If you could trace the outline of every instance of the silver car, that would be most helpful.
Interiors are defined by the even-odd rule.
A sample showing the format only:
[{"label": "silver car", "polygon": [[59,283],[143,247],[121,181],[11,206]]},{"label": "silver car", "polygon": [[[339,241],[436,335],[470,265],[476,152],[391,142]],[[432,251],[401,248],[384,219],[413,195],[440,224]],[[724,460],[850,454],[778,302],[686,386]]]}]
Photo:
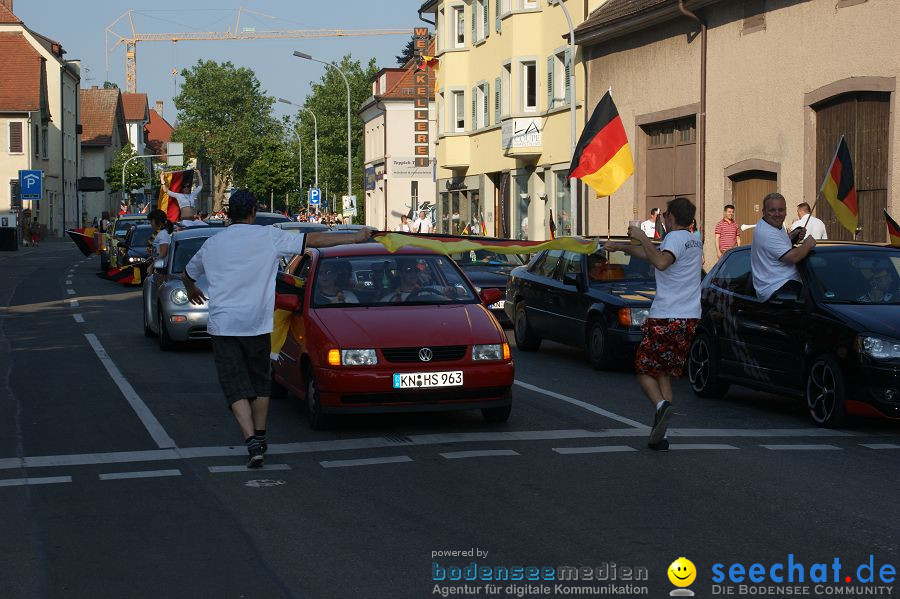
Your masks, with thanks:
[{"label": "silver car", "polygon": [[[148,337],[158,337],[160,349],[166,351],[173,349],[175,343],[197,340],[206,340],[210,338],[207,330],[208,312],[208,302],[198,306],[190,303],[181,276],[187,264],[209,237],[222,231],[225,227],[197,227],[173,233],[167,256],[155,262],[153,274],[146,278],[143,287],[143,306],[144,334]],[[208,298],[208,282],[204,275],[196,283]]]}]

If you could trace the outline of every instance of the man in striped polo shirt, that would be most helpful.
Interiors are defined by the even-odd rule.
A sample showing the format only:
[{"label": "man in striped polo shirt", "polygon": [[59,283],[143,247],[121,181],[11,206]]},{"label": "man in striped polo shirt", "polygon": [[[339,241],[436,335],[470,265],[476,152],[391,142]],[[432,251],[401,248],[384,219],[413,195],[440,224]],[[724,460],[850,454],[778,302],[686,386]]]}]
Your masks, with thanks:
[{"label": "man in striped polo shirt", "polygon": [[724,207],[724,212],[723,219],[718,222],[715,228],[715,232],[717,259],[721,257],[724,252],[733,247],[740,245],[740,226],[734,220],[735,209],[733,205],[729,204]]}]

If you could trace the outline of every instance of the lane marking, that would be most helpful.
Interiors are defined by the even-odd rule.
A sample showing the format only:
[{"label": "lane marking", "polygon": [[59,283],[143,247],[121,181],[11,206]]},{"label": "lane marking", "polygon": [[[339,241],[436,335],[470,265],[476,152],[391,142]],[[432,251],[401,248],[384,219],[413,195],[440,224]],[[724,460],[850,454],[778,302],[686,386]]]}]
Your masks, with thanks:
[{"label": "lane marking", "polygon": [[72,482],[72,478],[69,476],[57,476],[59,477],[25,478],[0,480],[0,487],[49,484],[62,483],[67,483]]},{"label": "lane marking", "polygon": [[162,477],[179,476],[183,475],[179,469],[170,469],[168,470],[142,471],[132,472],[124,472],[99,474],[99,480],[110,480],[133,479]]},{"label": "lane marking", "polygon": [[74,308],[79,306],[79,304],[78,300],[73,299],[69,299],[71,300],[68,300],[70,304],[70,307]]},{"label": "lane marking", "polygon": [[83,323],[85,322],[83,316],[80,314],[73,314],[73,317],[76,323]]},{"label": "lane marking", "polygon": [[517,456],[522,455],[513,450],[472,450],[470,451],[461,451],[441,453],[439,454],[446,459],[460,459],[480,457],[509,456]]},{"label": "lane marking", "polygon": [[556,398],[594,413],[642,430],[649,430],[650,427],[644,424],[603,409],[586,402],[539,387],[515,379],[514,384],[523,388],[552,397]]},{"label": "lane marking", "polygon": [[289,464],[267,464],[260,468],[250,469],[244,465],[242,466],[231,465],[227,466],[211,466],[208,468],[209,472],[214,473],[246,472],[257,472],[261,470],[265,471],[292,470]]},{"label": "lane marking", "polygon": [[109,374],[120,390],[159,448],[171,448],[177,446],[131,385],[119,370],[94,334],[86,333],[85,336]]},{"label": "lane marking", "polygon": [[390,457],[357,459],[339,460],[323,461],[319,464],[325,468],[351,467],[382,464],[412,462],[413,460],[407,456],[388,456]]},{"label": "lane marking", "polygon": [[726,444],[680,444],[670,443],[669,450],[735,450],[739,449],[738,447]]},{"label": "lane marking", "polygon": [[900,449],[900,444],[885,443],[883,444],[860,444],[864,447],[871,449],[879,450],[888,449]]},{"label": "lane marking", "polygon": [[769,445],[764,444],[760,446],[772,450],[797,450],[808,451],[831,450],[839,450],[843,448],[837,446],[825,444],[801,444]]},{"label": "lane marking", "polygon": [[75,290],[71,289],[67,289],[67,293],[70,295],[74,295],[76,293]]},{"label": "lane marking", "polygon": [[65,282],[66,285],[71,285],[72,283],[72,279],[67,279]]},{"label": "lane marking", "polygon": [[620,445],[618,446],[604,446],[582,447],[573,447],[553,448],[553,451],[563,455],[602,453],[631,452],[639,450],[629,446]]}]

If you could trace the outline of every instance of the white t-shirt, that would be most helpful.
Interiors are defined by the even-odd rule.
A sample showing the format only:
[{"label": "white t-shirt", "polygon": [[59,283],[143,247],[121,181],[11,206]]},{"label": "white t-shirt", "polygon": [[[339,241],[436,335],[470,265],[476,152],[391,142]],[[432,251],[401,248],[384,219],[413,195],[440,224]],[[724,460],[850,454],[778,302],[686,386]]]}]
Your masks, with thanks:
[{"label": "white t-shirt", "polygon": [[195,189],[188,194],[177,193],[170,190],[166,190],[169,196],[177,200],[180,208],[190,207],[194,209],[197,196],[199,195],[202,190],[202,181]]},{"label": "white t-shirt", "polygon": [[411,227],[409,223],[405,223],[401,223],[398,229],[398,231],[403,232],[411,232]]},{"label": "white t-shirt", "polygon": [[413,232],[422,233],[430,233],[433,231],[433,227],[432,223],[430,219],[426,218],[427,219],[418,219],[414,222],[413,227]]},{"label": "white t-shirt", "polygon": [[648,219],[641,223],[641,228],[644,233],[652,240],[655,236],[656,226],[656,222]]},{"label": "white t-shirt", "polygon": [[153,241],[152,246],[152,254],[154,259],[159,257],[159,247],[162,245],[166,245],[170,244],[171,237],[167,230],[164,228],[158,231]]},{"label": "white t-shirt", "polygon": [[[815,240],[827,240],[827,231],[824,222],[816,217],[810,215],[810,217],[805,216],[791,223],[789,230],[790,231],[800,227],[806,226],[806,234],[804,238],[812,236]],[[807,219],[809,217],[809,222],[806,223]]]},{"label": "white t-shirt", "polygon": [[666,270],[655,270],[656,286],[656,294],[652,303],[649,316],[653,318],[669,319],[682,318],[699,319],[701,315],[700,289],[701,285],[702,242],[687,230],[678,230],[669,232],[659,246],[660,251],[669,251],[676,259]]},{"label": "white t-shirt", "polygon": [[792,245],[787,233],[783,229],[774,227],[768,223],[764,219],[760,219],[756,225],[751,246],[751,269],[754,287],[758,298],[762,301],[767,301],[775,291],[782,287],[789,280],[801,281],[797,267],[793,264],[788,264],[781,261],[782,256],[792,249]]},{"label": "white t-shirt", "polygon": [[275,227],[243,224],[232,224],[220,233],[209,238],[190,261],[185,270],[188,276],[195,280],[205,273],[209,282],[208,294],[209,300],[208,330],[211,335],[226,336],[254,336],[272,332],[275,296],[275,279],[279,258],[304,253],[305,235],[281,230]]},{"label": "white t-shirt", "polygon": [[191,220],[182,220],[178,225],[184,228],[194,227],[199,226],[209,226],[207,222],[199,219],[193,219]]}]

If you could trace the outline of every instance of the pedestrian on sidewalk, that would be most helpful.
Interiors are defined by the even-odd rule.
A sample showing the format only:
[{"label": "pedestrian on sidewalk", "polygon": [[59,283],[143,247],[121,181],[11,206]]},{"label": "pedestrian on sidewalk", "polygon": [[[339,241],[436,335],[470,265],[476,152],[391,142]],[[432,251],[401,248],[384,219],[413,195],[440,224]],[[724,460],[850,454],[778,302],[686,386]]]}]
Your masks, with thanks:
[{"label": "pedestrian on sidewalk", "polygon": [[716,225],[714,230],[716,243],[717,260],[721,257],[724,252],[733,247],[740,245],[740,234],[741,230],[739,225],[735,220],[735,207],[731,204],[726,204],[723,210],[723,217]]},{"label": "pedestrian on sidewalk", "polygon": [[696,206],[687,198],[678,197],[668,202],[663,218],[668,232],[657,249],[641,227],[629,226],[629,236],[641,244],[607,242],[604,248],[610,251],[623,251],[641,259],[646,259],[654,267],[657,287],[648,318],[643,326],[644,337],[637,351],[635,366],[639,385],[656,410],[648,443],[649,448],[658,451],[668,450],[669,444],[665,434],[672,413],[673,394],[670,378],[682,376],[690,345],[701,314],[700,293],[702,253],[702,242],[688,230],[696,212]]},{"label": "pedestrian on sidewalk", "polygon": [[[270,335],[272,331],[275,299],[275,279],[280,258],[302,254],[306,247],[326,247],[369,240],[375,229],[366,227],[352,234],[317,232],[299,235],[273,227],[253,225],[257,212],[257,200],[250,191],[240,190],[231,195],[228,210],[231,225],[205,242],[187,265],[182,276],[190,301],[198,306],[209,300],[208,330],[211,336],[214,360],[224,395],[243,435],[249,454],[248,468],[262,467],[267,448],[266,425],[270,391]],[[209,298],[196,286],[196,280],[204,274],[209,282]]]}]

